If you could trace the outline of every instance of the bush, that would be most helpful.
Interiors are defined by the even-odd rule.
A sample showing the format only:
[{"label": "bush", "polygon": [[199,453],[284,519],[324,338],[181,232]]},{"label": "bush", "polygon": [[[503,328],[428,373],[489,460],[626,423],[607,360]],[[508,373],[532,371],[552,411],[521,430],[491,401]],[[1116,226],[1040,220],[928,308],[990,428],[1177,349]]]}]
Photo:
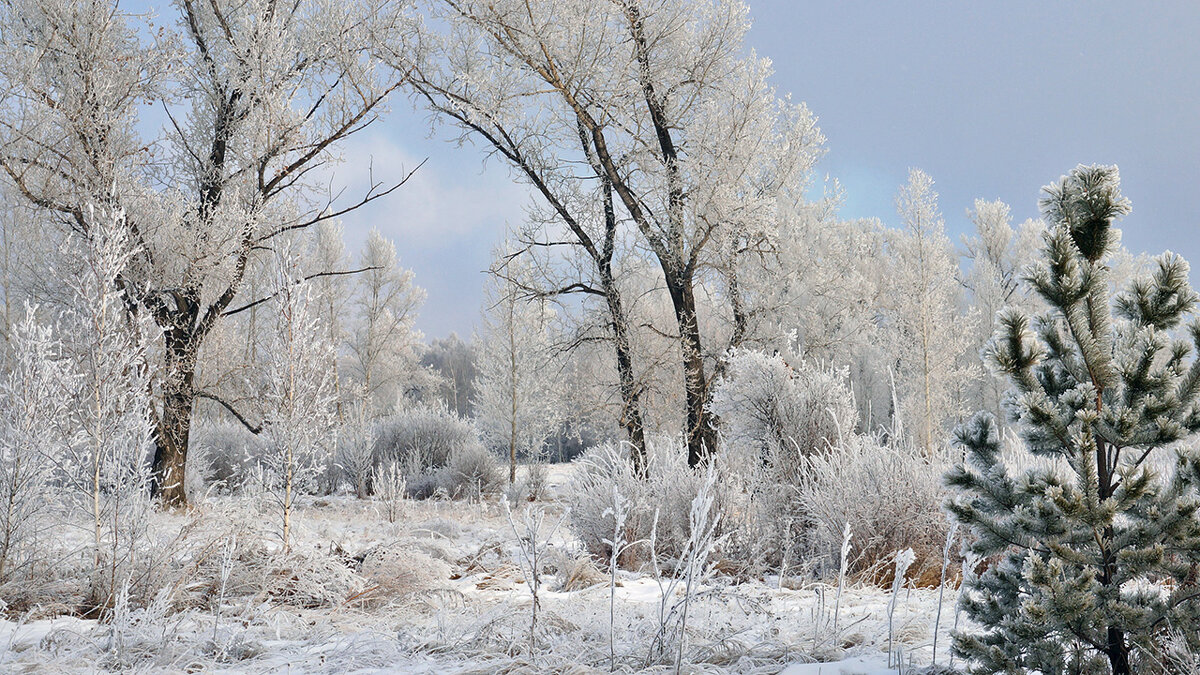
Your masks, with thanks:
[{"label": "bush", "polygon": [[443,407],[413,407],[400,410],[376,423],[374,431],[374,459],[376,466],[392,461],[396,461],[416,472],[448,465],[452,453],[467,446],[479,444],[478,436],[471,424]]},{"label": "bush", "polygon": [[188,472],[195,471],[193,482],[207,487],[212,486],[221,492],[230,494],[240,492],[245,486],[252,474],[252,469],[266,451],[266,440],[252,433],[240,424],[227,422],[207,422],[193,425],[190,437]]},{"label": "bush", "polygon": [[587,551],[598,560],[607,563],[610,557],[608,540],[612,540],[615,525],[613,512],[614,488],[629,504],[623,530],[625,542],[643,542],[629,547],[618,563],[624,568],[636,569],[649,560],[649,543],[657,514],[656,550],[660,558],[669,560],[677,557],[688,540],[688,516],[690,505],[703,479],[686,465],[686,449],[678,438],[648,438],[647,478],[643,481],[633,475],[627,444],[607,444],[590,449],[574,462],[578,467],[565,491],[570,511],[570,526]]},{"label": "bush", "polygon": [[[837,572],[845,524],[850,523],[854,558],[849,571],[863,574],[899,549],[912,547],[921,557],[913,572],[922,573],[921,560],[939,569],[948,523],[940,505],[945,495],[940,481],[946,462],[927,459],[913,448],[856,432],[856,408],[843,373],[799,363],[791,367],[781,357],[741,350],[732,353],[726,374],[717,385],[712,409],[721,415],[724,442],[716,458],[718,473],[714,508],[721,509],[717,563],[725,573],[752,576],[797,569],[801,560],[815,573]],[[668,560],[678,555],[688,537],[687,513],[702,481],[699,473],[687,468],[684,449],[678,439],[654,438],[649,444],[648,476],[644,482],[633,477],[626,446],[606,445],[593,448],[576,461],[579,467],[566,491],[572,529],[595,560],[607,562],[614,528],[614,488],[629,504],[623,535],[626,541],[648,540],[657,513],[657,553]],[[646,561],[649,549],[643,544],[631,547],[618,564],[634,569]]]},{"label": "bush", "polygon": [[727,356],[724,374],[715,385],[710,409],[721,420],[726,452],[730,455],[729,463],[737,466],[758,461],[771,463],[782,470],[791,470],[794,478],[795,457],[823,453],[845,433],[853,432],[857,424],[856,406],[844,371],[820,368],[797,358],[789,360],[780,355],[770,355],[751,349],[734,349]]},{"label": "bush", "polygon": [[437,472],[436,477],[437,487],[451,498],[478,499],[484,494],[497,492],[503,482],[502,473],[496,457],[477,442],[452,451],[448,463]]},{"label": "bush", "polygon": [[335,457],[335,462],[330,473],[336,476],[335,483],[341,478],[348,483],[355,496],[362,500],[372,493],[372,478],[376,469],[374,459],[374,446],[371,429],[367,415],[367,407],[364,401],[359,400],[348,406],[348,415],[340,430]]},{"label": "bush", "polygon": [[409,495],[415,498],[428,498],[440,493],[451,498],[468,498],[497,490],[500,484],[498,459],[483,447],[473,426],[467,421],[443,408],[420,407],[403,410],[376,423],[374,431],[373,460],[376,469],[395,463],[405,477]]},{"label": "bush", "polygon": [[853,534],[850,573],[871,572],[879,561],[889,560],[894,551],[911,547],[918,556],[913,571],[918,574],[940,565],[949,523],[941,505],[946,494],[940,479],[950,464],[942,458],[927,458],[913,446],[885,444],[876,436],[852,434],[830,452],[805,458],[800,471],[804,477],[798,487],[798,507],[805,514],[810,527],[808,537],[811,553],[832,571],[837,569],[844,528],[848,522]]},{"label": "bush", "polygon": [[737,349],[728,354],[725,373],[715,386],[711,410],[721,419],[723,444],[719,456],[720,470],[719,498],[724,508],[724,528],[729,532],[724,551],[728,563],[752,574],[786,570],[811,547],[808,534],[810,519],[800,498],[801,486],[807,482],[808,460],[828,456],[857,426],[856,406],[843,371],[820,368],[795,358],[791,364],[780,355],[768,355],[755,350]]},{"label": "bush", "polygon": [[363,553],[356,573],[368,581],[368,589],[355,598],[358,604],[380,605],[399,600],[410,595],[445,586],[451,577],[451,567],[447,562],[435,558],[416,548],[393,545],[379,545]]}]

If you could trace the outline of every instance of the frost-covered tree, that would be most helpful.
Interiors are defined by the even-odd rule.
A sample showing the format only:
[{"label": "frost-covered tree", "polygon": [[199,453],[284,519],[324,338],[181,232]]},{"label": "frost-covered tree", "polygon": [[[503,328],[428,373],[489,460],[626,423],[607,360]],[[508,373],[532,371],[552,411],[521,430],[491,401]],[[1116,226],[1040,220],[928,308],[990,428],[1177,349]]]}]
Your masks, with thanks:
[{"label": "frost-covered tree", "polygon": [[460,338],[454,332],[445,338],[431,341],[420,358],[420,365],[430,371],[435,377],[436,382],[433,388],[433,395],[441,399],[449,409],[462,418],[473,417],[474,388],[477,377],[477,350]]},{"label": "frost-covered tree", "polygon": [[546,440],[559,424],[562,383],[548,334],[550,311],[543,300],[523,298],[514,280],[525,275],[520,260],[498,252],[493,271],[486,283],[482,321],[474,340],[478,352],[475,408],[478,428],[490,447],[503,448],[509,459],[509,483],[515,483],[518,455],[533,457],[539,454]]},{"label": "frost-covered tree", "polygon": [[395,246],[376,230],[372,230],[360,255],[360,267],[364,270],[357,276],[354,303],[354,317],[349,339],[348,370],[356,385],[362,388],[375,412],[391,410],[405,394],[404,387],[406,377],[411,378],[416,370],[416,348],[422,337],[413,327],[417,311],[425,299],[425,291],[414,284],[412,272],[399,266]]},{"label": "frost-covered tree", "polygon": [[278,265],[278,295],[275,330],[266,348],[266,366],[262,391],[264,406],[263,432],[267,438],[267,447],[262,460],[269,498],[279,511],[281,540],[285,551],[289,550],[291,541],[292,509],[298,492],[306,488],[323,468],[332,452],[332,432],[335,422],[336,391],[333,372],[328,368],[335,349],[320,329],[320,310],[313,298],[312,289],[298,272],[295,260],[281,253]]},{"label": "frost-covered tree", "polygon": [[36,308],[26,306],[24,318],[15,323],[10,335],[12,357],[2,362],[4,375],[0,379],[0,584],[5,583],[34,558],[33,541],[46,524],[41,518],[53,502],[49,491],[54,467],[62,461],[69,432],[70,404],[69,393],[73,384],[71,370],[62,358],[61,347],[49,327],[38,324],[35,318]]},{"label": "frost-covered tree", "polygon": [[887,325],[879,320],[893,286],[883,261],[887,259],[887,229],[876,219],[843,220],[836,216],[837,192],[814,204],[802,203],[784,213],[771,247],[746,249],[738,258],[737,286],[742,296],[743,313],[749,320],[741,344],[770,352],[791,353],[807,361],[847,367],[861,425],[868,429],[890,426],[891,383],[885,366]]},{"label": "frost-covered tree", "polygon": [[[139,254],[119,280],[129,300],[162,327],[162,383],[157,391],[156,486],[166,504],[186,504],[182,480],[204,344],[225,319],[257,299],[242,297],[244,277],[280,240],[388,194],[397,185],[374,184],[363,194],[342,202],[313,180],[349,138],[375,121],[405,76],[377,59],[377,46],[385,41],[392,51],[407,52],[412,23],[403,0],[361,0],[353,2],[254,0],[179,1],[172,3],[168,21],[151,26],[149,15],[134,15],[109,0],[18,0],[0,5],[0,75],[5,83],[0,109],[0,169],[26,201],[47,216],[46,236],[66,240],[88,238],[87,204],[125,212]],[[148,101],[164,110],[163,126],[143,124],[138,115]]]},{"label": "frost-covered tree", "polygon": [[[1037,250],[1044,227],[1039,221],[1029,220],[1014,228],[1011,223],[1009,206],[999,201],[976,200],[973,209],[968,214],[975,227],[974,234],[963,236],[963,255],[970,263],[962,282],[969,293],[969,299],[977,315],[968,356],[980,354],[996,330],[999,313],[1007,307],[1016,307],[1027,313],[1034,313],[1045,307],[1032,289],[1022,278],[1025,268]],[[989,373],[977,379],[978,384],[970,393],[976,405],[995,414],[999,424],[1003,417],[1001,407],[1005,384],[1002,378]]]},{"label": "frost-covered tree", "polygon": [[68,453],[62,464],[77,512],[84,514],[91,532],[97,583],[93,584],[93,601],[107,607],[138,564],[150,512],[150,456],[154,431],[151,392],[155,384],[152,372],[151,347],[159,332],[146,314],[128,312],[129,295],[122,289],[121,278],[128,266],[139,255],[131,228],[123,213],[91,208],[86,211],[88,240],[74,251],[81,264],[79,272],[67,282],[73,292],[71,309],[64,317],[65,351],[75,370],[71,403],[73,432]]},{"label": "frost-covered tree", "polygon": [[931,177],[915,168],[897,198],[897,208],[905,227],[892,242],[891,288],[886,299],[889,324],[893,340],[890,346],[895,351],[901,410],[895,411],[926,454],[932,454],[940,444],[947,425],[962,412],[964,382],[970,373],[963,359],[969,343],[971,317],[963,316],[958,266],[952,246],[946,236]]},{"label": "frost-covered tree", "polygon": [[1040,204],[1048,227],[1042,256],[1027,279],[1050,308],[1033,321],[1018,309],[1005,310],[988,354],[995,367],[1009,377],[1013,387],[1012,409],[1029,453],[1040,460],[1022,471],[1005,465],[994,420],[982,412],[957,432],[958,441],[968,452],[967,462],[951,470],[946,481],[960,492],[947,506],[972,531],[971,550],[992,564],[966,584],[963,610],[980,628],[955,634],[954,649],[978,673],[1145,673],[1162,671],[1161,648],[1169,631],[1177,629],[1194,641],[1200,632],[1195,573],[1200,564],[1200,457],[1186,441],[1200,429],[1200,322],[1194,314],[1198,297],[1188,284],[1188,264],[1176,254],[1163,253],[1153,274],[1136,278],[1118,295],[1109,291],[1108,264],[1118,238],[1112,223],[1131,209],[1120,193],[1116,166],[1080,166],[1046,189]]},{"label": "frost-covered tree", "polygon": [[302,260],[305,276],[312,277],[309,283],[319,328],[328,344],[333,345],[334,349],[329,366],[333,373],[335,386],[338,391],[338,404],[339,418],[342,417],[342,400],[339,354],[337,348],[345,344],[348,334],[347,320],[353,279],[351,275],[322,273],[332,270],[352,270],[352,264],[345,245],[343,229],[339,222],[325,221],[310,229],[306,249]]},{"label": "frost-covered tree", "polygon": [[[10,206],[0,213],[0,358],[10,349],[11,334],[17,321],[17,304],[19,296],[17,290],[17,268],[20,255],[20,232],[10,215],[12,210]],[[5,204],[9,203],[9,199],[2,199]]]},{"label": "frost-covered tree", "polygon": [[613,3],[584,0],[449,0],[433,4],[443,32],[434,36],[441,58],[414,66],[414,87],[435,109],[504,157],[540,196],[555,226],[530,245],[560,248],[577,263],[540,290],[550,294],[576,292],[605,303],[605,324],[611,328],[622,403],[621,420],[635,446],[642,449],[645,429],[639,428],[642,386],[635,366],[627,301],[618,286],[619,254],[635,248],[650,255],[672,311],[668,335],[673,336],[683,430],[693,466],[716,447],[715,430],[707,408],[713,367],[728,345],[728,340],[711,341],[702,332],[706,275],[728,262],[732,252],[758,239],[773,224],[779,190],[795,185],[819,154],[822,140],[810,111],[777,95],[769,83],[770,64],[742,47],[749,26],[747,6],[739,1],[621,0]]}]

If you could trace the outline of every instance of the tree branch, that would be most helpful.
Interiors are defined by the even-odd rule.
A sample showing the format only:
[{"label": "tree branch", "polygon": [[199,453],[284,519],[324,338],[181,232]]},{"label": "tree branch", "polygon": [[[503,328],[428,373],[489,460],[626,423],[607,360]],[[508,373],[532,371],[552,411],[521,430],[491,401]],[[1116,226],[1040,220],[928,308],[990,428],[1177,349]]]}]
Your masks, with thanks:
[{"label": "tree branch", "polygon": [[[368,271],[382,269],[380,266],[370,266],[354,270],[334,271],[321,272],[305,276],[295,282],[297,284],[317,278],[335,276],[342,276],[356,274]],[[252,308],[269,301],[277,297],[283,292],[283,288],[274,293],[241,306],[232,310],[227,310],[220,315],[223,317],[230,316]]]},{"label": "tree branch", "polygon": [[256,435],[260,434],[262,430],[262,426],[261,422],[258,426],[252,426],[244,416],[229,403],[217,396],[207,392],[200,391],[195,393],[196,398],[203,398],[214,402],[222,406],[234,416],[247,430]]}]

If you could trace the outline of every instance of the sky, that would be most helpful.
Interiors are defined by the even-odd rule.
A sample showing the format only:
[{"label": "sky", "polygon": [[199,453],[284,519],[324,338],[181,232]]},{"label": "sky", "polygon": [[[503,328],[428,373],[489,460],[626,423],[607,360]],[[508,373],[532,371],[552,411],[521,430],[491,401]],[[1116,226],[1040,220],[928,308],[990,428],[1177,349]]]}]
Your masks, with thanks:
[{"label": "sky", "polygon": [[[1015,223],[1036,215],[1039,189],[1080,163],[1118,164],[1133,211],[1121,224],[1128,249],[1156,254],[1168,248],[1200,262],[1200,76],[1200,2],[1185,0],[1153,3],[1007,0],[1000,2],[821,0],[749,0],[752,21],[747,45],[774,62],[776,89],[810,106],[828,140],[819,174],[838,179],[846,192],[844,217],[877,217],[895,226],[894,195],[914,167],[934,177],[948,231],[955,241],[970,228],[967,213],[976,198],[1000,199],[1011,205]],[[416,326],[429,338],[470,334],[478,320],[484,270],[507,225],[519,225],[530,196],[499,161],[484,162],[483,147],[457,144],[446,127],[432,129],[428,116],[398,98],[391,114],[349,144],[334,179],[349,186],[363,185],[372,170],[378,179],[398,177],[425,160],[410,182],[388,198],[343,219],[349,243],[356,247],[374,226],[395,242],[402,264],[411,268],[429,295]]]}]

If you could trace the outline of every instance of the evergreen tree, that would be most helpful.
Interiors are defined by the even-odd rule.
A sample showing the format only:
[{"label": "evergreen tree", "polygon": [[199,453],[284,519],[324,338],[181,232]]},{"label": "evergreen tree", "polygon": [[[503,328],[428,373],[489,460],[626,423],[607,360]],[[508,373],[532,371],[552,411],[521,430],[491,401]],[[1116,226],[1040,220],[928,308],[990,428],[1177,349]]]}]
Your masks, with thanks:
[{"label": "evergreen tree", "polygon": [[1047,224],[1043,259],[1032,267],[1028,280],[1050,308],[1034,322],[1015,308],[1001,313],[998,332],[986,350],[989,361],[1015,385],[1007,405],[1033,459],[1022,472],[1004,465],[994,419],[980,413],[956,433],[968,459],[949,473],[947,482],[962,492],[947,505],[957,519],[971,528],[974,552],[994,563],[965,586],[963,609],[983,629],[955,634],[954,650],[978,673],[1141,673],[1162,671],[1161,647],[1170,628],[1196,639],[1200,625],[1196,571],[1200,562],[1200,523],[1197,519],[1200,454],[1178,442],[1200,429],[1200,358],[1193,356],[1193,344],[1200,345],[1200,323],[1193,315],[1198,297],[1188,284],[1188,263],[1170,251],[1157,259],[1157,270],[1115,296],[1109,289],[1107,263],[1120,238],[1112,222],[1129,211],[1129,203],[1120,195],[1117,167],[1081,166],[1046,189],[1041,205]]}]

